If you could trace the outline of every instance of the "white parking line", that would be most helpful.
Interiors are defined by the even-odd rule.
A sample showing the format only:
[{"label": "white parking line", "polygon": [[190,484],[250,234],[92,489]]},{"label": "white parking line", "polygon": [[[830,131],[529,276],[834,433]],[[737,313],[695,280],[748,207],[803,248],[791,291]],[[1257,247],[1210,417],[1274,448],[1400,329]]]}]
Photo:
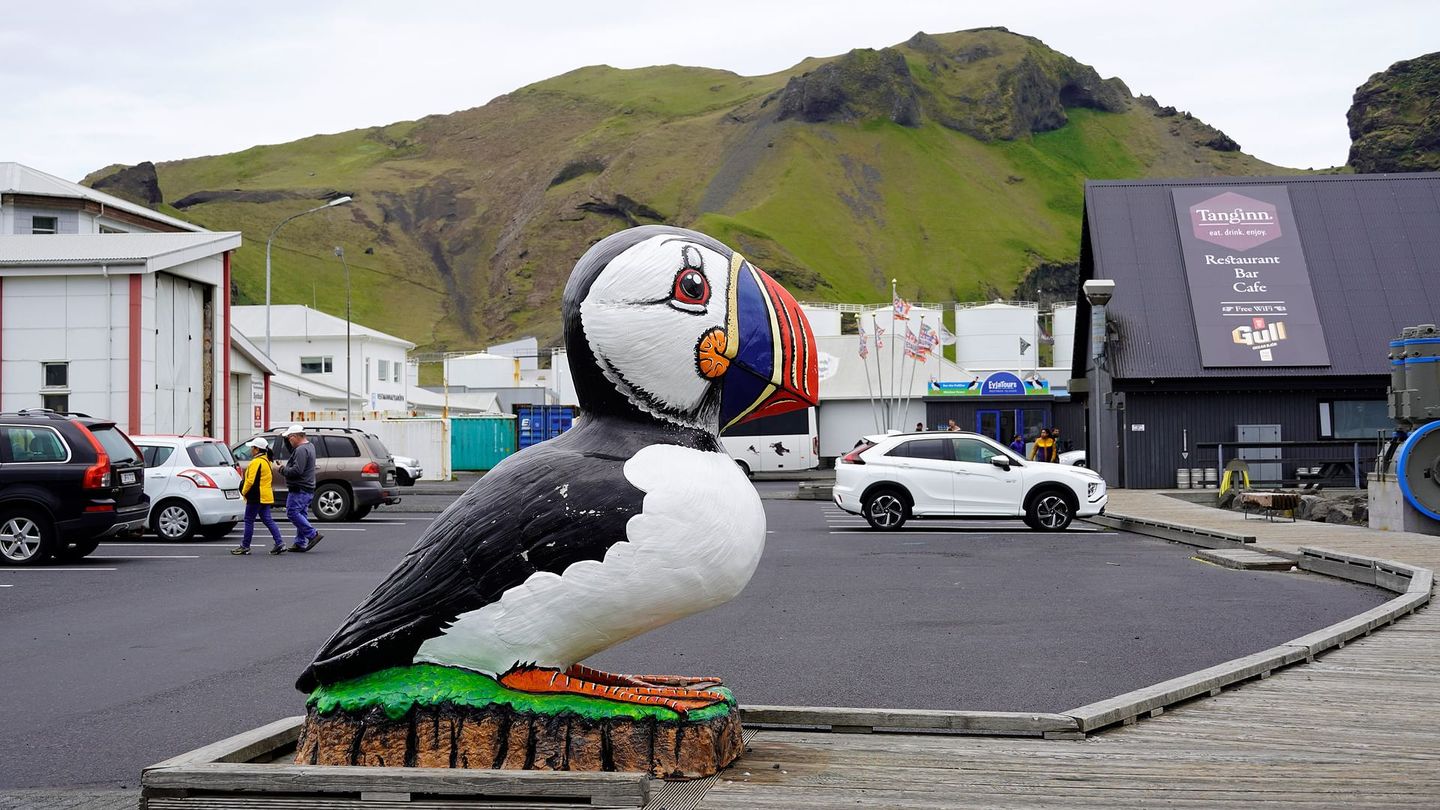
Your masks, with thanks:
[{"label": "white parking line", "polygon": [[87,559],[100,560],[141,559],[198,559],[200,555],[106,555],[102,556],[98,555],[91,555]]},{"label": "white parking line", "polygon": [[25,567],[23,568],[0,568],[0,573],[37,571],[35,572],[74,572],[97,571],[108,571],[112,572],[119,569],[108,567],[61,568],[53,567]]},{"label": "white parking line", "polygon": [[186,547],[222,549],[225,545],[218,540],[210,542],[189,542],[185,543],[157,542],[141,542],[123,543],[103,542],[100,548],[119,547],[145,547],[168,548],[179,548]]}]

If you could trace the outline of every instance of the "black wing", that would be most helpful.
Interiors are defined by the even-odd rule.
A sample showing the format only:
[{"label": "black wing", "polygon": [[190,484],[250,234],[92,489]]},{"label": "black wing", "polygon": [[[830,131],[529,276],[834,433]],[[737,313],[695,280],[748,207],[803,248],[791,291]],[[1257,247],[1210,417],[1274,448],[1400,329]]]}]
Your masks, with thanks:
[{"label": "black wing", "polygon": [[643,494],[622,475],[625,457],[594,451],[578,429],[513,455],[484,476],[438,518],[380,586],[347,619],[317,653],[314,660],[297,681],[296,688],[308,694],[318,685],[338,682],[386,668],[410,664],[422,642],[439,635],[462,614],[486,606],[539,570],[558,574],[577,560],[601,560],[610,546],[626,540],[625,523],[642,509]]}]

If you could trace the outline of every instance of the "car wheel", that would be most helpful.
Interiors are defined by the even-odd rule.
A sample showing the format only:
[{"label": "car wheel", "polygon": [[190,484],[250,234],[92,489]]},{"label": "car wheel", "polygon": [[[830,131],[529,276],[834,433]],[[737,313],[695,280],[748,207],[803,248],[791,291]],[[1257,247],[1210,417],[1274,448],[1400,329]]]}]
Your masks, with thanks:
[{"label": "car wheel", "polygon": [[355,507],[351,515],[351,519],[356,521],[361,520],[368,516],[371,512],[374,506]]},{"label": "car wheel", "polygon": [[59,560],[74,561],[82,559],[95,551],[101,542],[98,538],[76,543],[58,549],[55,555]]},{"label": "car wheel", "polygon": [[863,505],[864,517],[872,528],[878,530],[895,530],[903,526],[908,516],[908,507],[902,495],[894,489],[881,489],[869,494]]},{"label": "car wheel", "polygon": [[737,465],[748,479],[753,479],[753,473],[748,464],[740,460],[736,460]]},{"label": "car wheel", "polygon": [[414,482],[404,469],[397,468],[396,473],[396,481],[401,486],[412,486]]},{"label": "car wheel", "polygon": [[174,542],[181,542],[190,540],[198,529],[198,518],[192,507],[183,500],[168,500],[158,505],[152,510],[151,529],[163,540]]},{"label": "car wheel", "polygon": [[1026,512],[1026,523],[1038,531],[1061,531],[1067,528],[1073,519],[1074,509],[1064,494],[1057,490],[1047,489],[1032,497]]},{"label": "car wheel", "polygon": [[37,565],[53,553],[56,542],[55,532],[49,521],[35,512],[11,509],[0,513],[0,564],[15,566]]},{"label": "car wheel", "polygon": [[348,491],[342,486],[332,483],[320,486],[316,491],[313,503],[313,509],[317,519],[323,522],[334,522],[349,519],[351,511],[351,497]]},{"label": "car wheel", "polygon": [[223,538],[229,534],[236,526],[238,522],[230,521],[201,527],[200,532],[205,538],[213,540]]}]

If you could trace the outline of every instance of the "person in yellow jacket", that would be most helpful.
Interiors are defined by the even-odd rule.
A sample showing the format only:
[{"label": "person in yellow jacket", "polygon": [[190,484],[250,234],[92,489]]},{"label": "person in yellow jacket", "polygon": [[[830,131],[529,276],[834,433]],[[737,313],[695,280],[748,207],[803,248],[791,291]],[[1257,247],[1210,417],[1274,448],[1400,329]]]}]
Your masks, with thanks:
[{"label": "person in yellow jacket", "polygon": [[247,501],[244,516],[244,532],[241,546],[230,551],[234,555],[249,555],[255,521],[258,517],[270,531],[274,543],[269,554],[276,555],[287,552],[279,528],[271,514],[274,498],[272,485],[273,473],[268,444],[264,438],[258,437],[246,444],[252,449],[252,457],[246,469],[240,491]]},{"label": "person in yellow jacket", "polygon": [[1042,428],[1034,444],[1031,454],[1031,459],[1047,462],[1053,462],[1057,460],[1057,453],[1055,441],[1050,435],[1048,430]]}]

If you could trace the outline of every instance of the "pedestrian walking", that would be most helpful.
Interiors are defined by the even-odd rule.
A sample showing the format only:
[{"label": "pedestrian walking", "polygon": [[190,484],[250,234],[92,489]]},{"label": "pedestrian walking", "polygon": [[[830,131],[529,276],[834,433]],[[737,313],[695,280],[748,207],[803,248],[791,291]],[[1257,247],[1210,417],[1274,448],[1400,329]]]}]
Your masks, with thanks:
[{"label": "pedestrian walking", "polygon": [[289,547],[290,551],[305,552],[313,548],[324,537],[308,522],[307,513],[315,492],[316,480],[316,457],[314,447],[308,442],[303,425],[295,424],[286,429],[282,434],[291,448],[291,455],[282,471],[287,483],[288,493],[286,508],[287,517],[296,529],[296,541]]},{"label": "pedestrian walking", "polygon": [[1055,452],[1057,462],[1059,453],[1067,452],[1072,449],[1070,440],[1061,438],[1061,430],[1058,426],[1051,429],[1051,437],[1055,443]]},{"label": "pedestrian walking", "polygon": [[917,422],[915,432],[925,432],[925,428],[923,422]]},{"label": "pedestrian walking", "polygon": [[273,493],[273,476],[268,443],[263,437],[257,437],[246,444],[251,448],[251,459],[246,469],[241,487],[241,493],[246,501],[244,516],[244,532],[241,545],[230,552],[234,555],[249,555],[255,522],[257,518],[267,527],[274,542],[269,554],[278,555],[287,551],[279,528],[272,517]]},{"label": "pedestrian walking", "polygon": [[1042,428],[1031,452],[1031,458],[1038,461],[1051,462],[1055,461],[1055,444],[1047,429]]},{"label": "pedestrian walking", "polygon": [[953,418],[947,419],[947,425],[946,430],[950,432],[957,432],[961,430],[961,429]]},{"label": "pedestrian walking", "polygon": [[1012,439],[1009,445],[1010,449],[1023,458],[1026,454],[1026,443],[1023,437],[1019,434],[1015,434]]}]

